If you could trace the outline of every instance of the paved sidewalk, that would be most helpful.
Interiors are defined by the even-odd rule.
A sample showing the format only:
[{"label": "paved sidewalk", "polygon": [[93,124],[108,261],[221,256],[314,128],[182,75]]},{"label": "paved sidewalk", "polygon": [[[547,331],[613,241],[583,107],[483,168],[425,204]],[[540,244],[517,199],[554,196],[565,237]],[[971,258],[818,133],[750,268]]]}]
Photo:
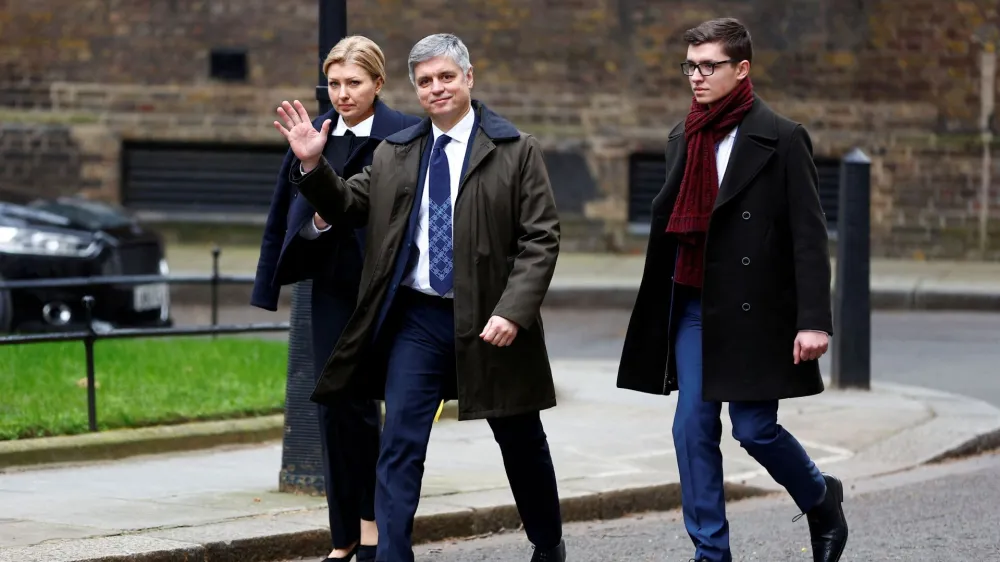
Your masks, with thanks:
[{"label": "paved sidewalk", "polygon": [[[1000,310],[1000,262],[923,261],[888,259],[873,259],[871,263],[871,278],[872,307],[879,309],[935,309]],[[545,302],[551,306],[632,307],[643,270],[644,255],[577,253],[560,254],[553,281]],[[174,274],[209,274],[211,270],[211,246],[180,245],[168,247],[168,259]],[[220,257],[220,272],[230,275],[254,275],[259,248],[244,246],[225,247]],[[203,287],[178,287],[173,290],[175,302],[186,303],[207,302],[208,291]],[[226,302],[245,304],[249,301],[249,287],[228,286],[222,292]],[[282,291],[282,299],[290,299],[291,290]],[[832,261],[835,285],[836,262]]]},{"label": "paved sidewalk", "polygon": [[[136,458],[110,463],[13,471],[0,475],[0,562],[240,560],[277,560],[322,554],[329,540],[323,499],[276,493],[281,457],[281,443]],[[542,414],[551,444],[567,521],[618,517],[633,512],[676,508],[680,500],[670,427],[676,398],[646,395],[615,389],[616,361],[554,361],[559,406]],[[822,469],[838,474],[847,483],[954,455],[985,444],[995,444],[1000,433],[1000,410],[977,400],[911,387],[878,384],[872,391],[828,391],[818,396],[784,402],[779,421],[799,438]],[[518,524],[497,446],[485,421],[443,421],[434,427],[414,537],[422,541],[481,534]],[[730,435],[727,427],[722,443],[731,498],[777,490],[775,483],[742,450]],[[789,519],[797,513],[788,502]]]}]

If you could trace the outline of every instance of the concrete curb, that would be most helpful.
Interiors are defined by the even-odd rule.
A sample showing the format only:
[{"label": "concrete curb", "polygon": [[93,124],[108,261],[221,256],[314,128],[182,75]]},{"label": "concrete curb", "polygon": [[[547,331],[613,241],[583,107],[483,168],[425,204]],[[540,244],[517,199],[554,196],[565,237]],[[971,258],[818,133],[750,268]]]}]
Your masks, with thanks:
[{"label": "concrete curb", "polygon": [[872,390],[890,391],[910,400],[919,401],[931,415],[923,422],[891,435],[869,446],[856,451],[852,458],[852,466],[865,466],[867,477],[900,472],[921,466],[940,463],[974,455],[1000,448],[1000,408],[978,399],[949,392],[896,383],[881,382],[873,384]]},{"label": "concrete curb", "polygon": [[[1000,408],[981,400],[963,395],[917,387],[905,387],[908,394],[917,395],[934,409],[935,417],[923,426],[911,429],[922,442],[928,442],[930,448],[919,465],[933,464],[976,455],[1000,448]],[[943,436],[940,440],[927,439],[928,432]]]},{"label": "concrete curb", "polygon": [[[949,286],[931,287],[918,285],[914,287],[902,286],[888,283],[883,286],[873,284],[870,295],[872,308],[876,310],[915,310],[1000,311],[1000,287],[972,286]],[[638,285],[592,284],[568,284],[553,283],[544,301],[544,306],[564,308],[609,308],[628,309],[633,306],[638,292]],[[211,302],[208,287],[178,286],[171,287],[171,300],[173,304],[191,306],[209,306]],[[219,291],[219,304],[226,306],[249,306],[251,290],[250,286],[228,286]],[[281,292],[279,303],[284,307],[290,307],[292,289],[287,288]]]},{"label": "concrete curb", "polygon": [[976,455],[995,450],[1000,449],[1000,427],[980,435],[973,439],[959,443],[928,459],[925,464],[932,464]]},{"label": "concrete curb", "polygon": [[202,449],[226,445],[259,443],[281,439],[284,431],[284,415],[278,415],[218,421],[200,422],[132,429],[114,430],[88,434],[8,441],[0,441],[0,469],[19,466],[115,459],[138,455]]},{"label": "concrete curb", "polygon": [[[162,529],[130,535],[85,539],[0,551],[0,562],[26,562],[56,559],[66,562],[187,562],[194,560],[205,562],[268,562],[304,557],[320,557],[329,552],[329,532],[327,528],[308,524],[307,513],[299,512],[283,515],[256,517],[225,522],[209,532],[195,528]],[[561,502],[564,523],[614,519],[637,513],[675,509],[680,506],[679,484],[669,483],[562,498]],[[485,535],[520,528],[521,522],[514,505],[500,505],[477,509],[466,509],[416,516],[413,532],[414,544]],[[769,494],[769,490],[726,482],[726,499],[732,501]],[[254,534],[254,529],[269,528],[279,532]]]}]

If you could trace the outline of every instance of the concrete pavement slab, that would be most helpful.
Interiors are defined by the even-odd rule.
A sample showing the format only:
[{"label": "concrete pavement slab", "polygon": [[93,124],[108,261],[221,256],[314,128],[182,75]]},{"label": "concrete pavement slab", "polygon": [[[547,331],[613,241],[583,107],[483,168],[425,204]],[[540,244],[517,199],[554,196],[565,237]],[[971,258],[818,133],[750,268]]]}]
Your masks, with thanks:
[{"label": "concrete pavement slab", "polygon": [[[281,455],[280,442],[37,470],[21,470],[0,474],[0,499],[7,521],[0,521],[0,560],[113,560],[112,556],[132,556],[131,560],[263,560],[320,555],[327,544],[326,512],[323,498],[276,493]],[[553,361],[560,406],[542,413],[557,472],[566,521],[616,517],[640,511],[669,509],[679,505],[679,491],[671,428],[676,396],[653,396],[615,389],[616,361]],[[828,391],[817,396],[784,401],[778,420],[802,442],[821,469],[840,475],[849,483],[955,454],[990,435],[1000,435],[1000,410],[976,400],[913,387],[878,384],[869,391]],[[422,541],[477,535],[515,526],[519,522],[505,475],[501,456],[486,421],[461,422],[446,420],[433,427],[414,538]],[[722,450],[729,498],[778,491],[775,482],[737,445],[724,408]]]},{"label": "concrete pavement slab", "polygon": [[43,522],[28,520],[0,519],[0,546],[9,547],[29,546],[46,542],[71,539],[79,539],[91,537],[102,531],[96,528],[77,525],[47,524]]}]

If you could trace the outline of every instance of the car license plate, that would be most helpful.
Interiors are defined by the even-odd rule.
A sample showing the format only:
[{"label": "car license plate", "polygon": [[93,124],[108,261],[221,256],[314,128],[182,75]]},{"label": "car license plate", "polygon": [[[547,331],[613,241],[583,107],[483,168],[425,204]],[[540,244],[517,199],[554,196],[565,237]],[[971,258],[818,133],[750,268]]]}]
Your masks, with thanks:
[{"label": "car license plate", "polygon": [[150,284],[146,285],[141,285],[134,287],[133,300],[133,308],[137,311],[146,311],[161,308],[166,301],[166,294],[167,288],[165,284]]}]

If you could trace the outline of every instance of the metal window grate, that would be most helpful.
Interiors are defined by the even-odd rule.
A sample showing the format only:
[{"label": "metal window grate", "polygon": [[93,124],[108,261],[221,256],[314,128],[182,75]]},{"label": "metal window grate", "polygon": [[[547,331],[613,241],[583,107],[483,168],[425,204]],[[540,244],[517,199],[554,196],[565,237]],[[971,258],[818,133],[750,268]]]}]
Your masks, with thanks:
[{"label": "metal window grate", "polygon": [[247,54],[245,50],[241,49],[228,49],[218,48],[212,50],[210,54],[210,78],[232,82],[245,82],[247,78]]},{"label": "metal window grate", "polygon": [[652,215],[652,201],[662,188],[665,181],[666,174],[665,155],[661,153],[652,153],[644,152],[631,154],[629,158],[629,190],[627,206],[630,230],[640,233],[648,230]]},{"label": "metal window grate", "polygon": [[285,145],[235,145],[212,143],[126,143],[123,147],[122,172],[122,203],[131,210],[170,212],[241,213],[266,213],[269,207],[278,173],[287,149]]}]

